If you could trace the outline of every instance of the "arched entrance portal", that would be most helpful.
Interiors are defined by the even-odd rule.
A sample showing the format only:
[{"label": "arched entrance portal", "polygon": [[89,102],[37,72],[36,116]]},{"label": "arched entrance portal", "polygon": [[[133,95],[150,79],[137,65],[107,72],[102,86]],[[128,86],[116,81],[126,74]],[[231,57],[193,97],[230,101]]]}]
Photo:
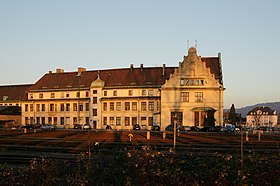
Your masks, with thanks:
[{"label": "arched entrance portal", "polygon": [[191,110],[193,112],[194,112],[193,116],[194,126],[214,126],[215,124],[214,112],[215,114],[216,110],[211,107],[196,107]]}]

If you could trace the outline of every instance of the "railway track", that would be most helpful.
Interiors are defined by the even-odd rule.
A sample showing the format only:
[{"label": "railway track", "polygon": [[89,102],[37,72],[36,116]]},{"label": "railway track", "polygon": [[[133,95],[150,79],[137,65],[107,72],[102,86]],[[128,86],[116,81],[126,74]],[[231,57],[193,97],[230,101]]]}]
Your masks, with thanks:
[{"label": "railway track", "polygon": [[[49,157],[47,158],[76,161],[79,157],[81,153],[88,154],[89,150],[94,156],[94,153],[98,152],[110,155],[111,152],[122,149],[136,149],[140,150],[144,146],[148,146],[158,151],[169,152],[174,146],[173,137],[173,133],[167,133],[164,140],[161,132],[151,132],[151,138],[147,140],[145,132],[141,131],[87,131],[71,130],[67,131],[61,130],[56,131],[46,131],[35,133],[31,132],[27,134],[18,133],[8,134],[0,133],[0,163],[13,164],[27,164],[34,158]],[[186,133],[176,137],[176,144],[175,148],[176,152],[182,152],[206,156],[215,153],[225,153],[239,155],[241,150],[240,145],[240,136],[236,135],[215,134],[203,133]],[[251,141],[243,141],[243,153],[280,154],[279,145],[279,136],[264,136],[261,142],[255,136],[251,136]],[[133,137],[131,141],[128,139],[128,134],[132,133]],[[99,146],[95,146],[95,142],[98,142]]]}]

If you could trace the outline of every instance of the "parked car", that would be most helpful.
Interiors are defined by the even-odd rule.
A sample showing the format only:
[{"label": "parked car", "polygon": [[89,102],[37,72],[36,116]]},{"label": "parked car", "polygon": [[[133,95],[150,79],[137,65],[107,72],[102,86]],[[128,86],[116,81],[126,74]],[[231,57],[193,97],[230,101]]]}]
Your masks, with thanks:
[{"label": "parked car", "polygon": [[106,125],[106,129],[108,129],[108,130],[113,128],[109,125]]},{"label": "parked car", "polygon": [[156,124],[153,124],[152,127],[152,131],[160,131],[160,125]]},{"label": "parked car", "polygon": [[133,130],[140,130],[141,128],[139,124],[134,124],[133,126]]},{"label": "parked car", "polygon": [[74,124],[74,127],[72,128],[77,129],[82,129],[82,125],[80,124]]},{"label": "parked car", "polygon": [[84,124],[83,128],[84,130],[88,130],[91,129],[91,125],[89,124]]},{"label": "parked car", "polygon": [[41,129],[46,130],[55,130],[55,126],[51,124],[43,124],[41,127]]},{"label": "parked car", "polygon": [[26,124],[27,125],[20,127],[24,129],[24,128],[29,129],[33,129],[33,125],[31,124]]},{"label": "parked car", "polygon": [[33,124],[33,129],[38,129],[42,127],[42,125],[40,124],[35,124],[34,126]]},{"label": "parked car", "polygon": [[190,131],[195,132],[199,131],[199,128],[196,126],[191,126],[190,129]]}]

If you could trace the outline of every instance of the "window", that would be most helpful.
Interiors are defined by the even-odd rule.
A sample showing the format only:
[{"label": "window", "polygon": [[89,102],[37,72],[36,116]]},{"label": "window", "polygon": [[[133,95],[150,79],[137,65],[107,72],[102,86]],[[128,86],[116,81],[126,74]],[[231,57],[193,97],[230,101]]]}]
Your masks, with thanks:
[{"label": "window", "polygon": [[203,92],[195,92],[195,102],[203,102]]},{"label": "window", "polygon": [[66,111],[70,111],[70,103],[66,103]]},{"label": "window", "polygon": [[33,112],[34,111],[33,104],[30,104],[30,112]]},{"label": "window", "polygon": [[53,124],[56,125],[57,125],[57,117],[54,117],[54,119]]},{"label": "window", "polygon": [[97,97],[93,97],[93,104],[97,104]]},{"label": "window", "polygon": [[36,104],[36,111],[39,112],[40,110],[40,104]]},{"label": "window", "polygon": [[25,124],[29,124],[29,120],[28,117],[25,117]]},{"label": "window", "polygon": [[148,120],[148,125],[151,126],[153,125],[153,117],[149,117]]},{"label": "window", "polygon": [[184,85],[184,79],[180,79],[180,84],[181,86]]},{"label": "window", "polygon": [[110,111],[114,111],[114,102],[110,102]]},{"label": "window", "polygon": [[147,103],[145,102],[141,102],[141,111],[146,111],[147,109]]},{"label": "window", "polygon": [[132,124],[134,124],[132,125],[137,124],[137,117],[132,117]]},{"label": "window", "polygon": [[28,112],[28,104],[25,104],[25,112]]},{"label": "window", "polygon": [[137,102],[132,102],[132,111],[137,111]]},{"label": "window", "polygon": [[130,126],[130,117],[125,117],[125,126]]},{"label": "window", "polygon": [[41,99],[43,98],[43,94],[41,92],[39,95],[40,100]]},{"label": "window", "polygon": [[68,99],[70,95],[67,91],[66,96]]},{"label": "window", "polygon": [[79,111],[83,111],[83,104],[81,102],[79,105]]},{"label": "window", "polygon": [[73,103],[73,111],[77,111],[77,103]]},{"label": "window", "polygon": [[80,95],[80,92],[77,92],[76,94],[76,98],[77,96],[79,99]]},{"label": "window", "polygon": [[149,96],[153,96],[153,90],[149,90],[148,93]]},{"label": "window", "polygon": [[142,125],[146,125],[147,123],[147,118],[145,117],[141,117],[141,123]]},{"label": "window", "polygon": [[121,117],[116,117],[116,126],[120,126],[121,124]]},{"label": "window", "polygon": [[93,116],[97,116],[97,109],[93,109]]},{"label": "window", "polygon": [[55,93],[51,93],[51,98],[55,98]]},{"label": "window", "polygon": [[104,102],[103,105],[103,111],[107,111],[107,102]]},{"label": "window", "polygon": [[86,109],[85,107],[86,111],[89,111],[89,103],[86,103]]},{"label": "window", "polygon": [[130,111],[130,102],[125,102],[125,111]]},{"label": "window", "polygon": [[103,117],[103,125],[106,126],[107,124],[107,117]]},{"label": "window", "polygon": [[114,117],[110,117],[110,125],[114,125]]},{"label": "window", "polygon": [[48,117],[48,124],[52,124],[52,117]]},{"label": "window", "polygon": [[87,90],[86,94],[86,97],[89,97],[89,92]]},{"label": "window", "polygon": [[117,102],[116,105],[116,109],[117,111],[121,111],[121,102]]},{"label": "window", "polygon": [[64,104],[60,104],[60,111],[64,111],[65,109]]},{"label": "window", "polygon": [[113,91],[113,96],[117,96],[117,91],[115,91],[117,90]]},{"label": "window", "polygon": [[148,105],[149,103],[148,108],[149,106],[149,111],[154,111],[154,102],[149,102]]},{"label": "window", "polygon": [[45,111],[45,104],[42,104],[42,111]]},{"label": "window", "polygon": [[78,123],[77,120],[78,122],[77,117],[73,117],[73,124],[77,124]]},{"label": "window", "polygon": [[55,111],[54,106],[54,104],[50,104],[50,110],[51,112]]},{"label": "window", "polygon": [[97,90],[93,90],[92,92],[93,94],[97,94]]},{"label": "window", "polygon": [[133,96],[133,90],[129,90],[128,93],[129,96]]},{"label": "window", "polygon": [[146,96],[147,94],[146,90],[142,90],[142,96]]},{"label": "window", "polygon": [[40,117],[36,117],[36,122],[39,124],[41,124]]},{"label": "window", "polygon": [[105,96],[107,96],[107,91],[104,91],[103,94]]},{"label": "window", "polygon": [[33,99],[33,94],[30,94],[30,99]]},{"label": "window", "polygon": [[189,92],[181,92],[181,102],[189,102]]},{"label": "window", "polygon": [[42,119],[42,124],[45,124],[45,117],[40,118]]}]

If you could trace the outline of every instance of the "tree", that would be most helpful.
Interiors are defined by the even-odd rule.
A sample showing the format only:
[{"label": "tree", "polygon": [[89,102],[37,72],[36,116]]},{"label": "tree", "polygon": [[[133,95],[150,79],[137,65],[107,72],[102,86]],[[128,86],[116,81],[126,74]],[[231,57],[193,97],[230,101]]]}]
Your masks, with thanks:
[{"label": "tree", "polygon": [[234,105],[233,103],[230,109],[230,111],[228,117],[228,122],[234,125],[236,125],[237,114],[236,114]]}]

